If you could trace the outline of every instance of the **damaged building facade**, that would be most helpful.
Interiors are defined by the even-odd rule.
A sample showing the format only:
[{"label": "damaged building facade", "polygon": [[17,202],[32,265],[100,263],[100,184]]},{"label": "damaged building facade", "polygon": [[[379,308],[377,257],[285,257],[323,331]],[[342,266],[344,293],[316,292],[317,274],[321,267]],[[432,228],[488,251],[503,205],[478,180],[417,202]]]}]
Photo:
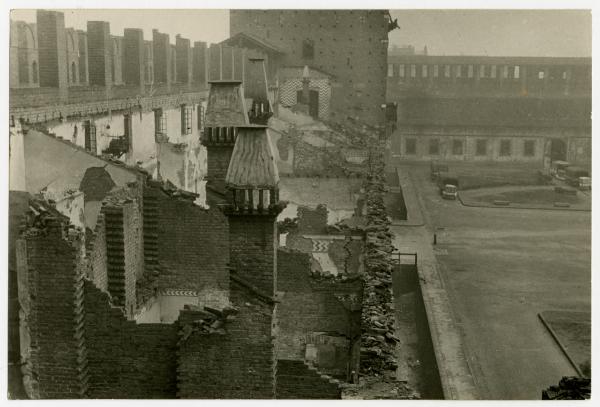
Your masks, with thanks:
[{"label": "damaged building facade", "polygon": [[[350,221],[332,226],[332,212],[323,206],[294,208],[298,223],[281,234],[278,225],[287,204],[280,196],[281,149],[275,139],[301,134],[298,145],[314,143],[313,127],[295,132],[294,125],[273,125],[291,114],[312,121],[310,103],[296,113],[282,105],[280,87],[270,86],[272,77],[305,75],[307,64],[295,71],[291,61],[279,66],[269,49],[251,33],[211,46],[177,37],[174,46],[166,35],[154,30],[152,42],[144,41],[141,30],[126,29],[123,38],[111,37],[108,23],[89,21],[87,33],[78,33],[79,58],[74,71],[62,62],[70,45],[61,12],[39,11],[37,24],[13,23],[16,38],[30,25],[50,43],[21,61],[35,60],[47,71],[26,84],[19,65],[11,85],[9,289],[9,392],[16,398],[340,398],[363,377],[393,378],[396,367],[394,323],[391,308],[390,224],[380,201],[382,169],[366,168],[364,145],[379,139],[381,105],[377,83],[366,101],[331,91],[330,112],[348,110],[352,122],[366,124],[356,131],[337,123],[324,128],[322,136],[331,143],[346,139],[335,152],[347,166],[336,175],[366,185]],[[377,45],[387,38],[388,20],[382,11],[344,13],[344,23],[370,26]],[[347,106],[348,100],[366,107],[361,113]],[[299,161],[286,175],[303,174]],[[365,135],[361,145],[351,144]]]}]

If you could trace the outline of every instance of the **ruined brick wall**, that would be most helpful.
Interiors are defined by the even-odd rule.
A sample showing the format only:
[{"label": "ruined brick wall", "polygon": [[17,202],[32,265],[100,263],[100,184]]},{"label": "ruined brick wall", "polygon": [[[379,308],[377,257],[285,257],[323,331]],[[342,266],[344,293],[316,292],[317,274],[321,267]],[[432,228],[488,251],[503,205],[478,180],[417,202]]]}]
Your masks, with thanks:
[{"label": "ruined brick wall", "polygon": [[303,361],[289,360],[277,360],[277,380],[276,399],[341,399],[341,389],[335,381],[323,377],[315,370],[308,367]]},{"label": "ruined brick wall", "polygon": [[133,314],[136,307],[136,281],[138,276],[142,273],[143,267],[143,258],[139,249],[143,246],[142,237],[142,215],[136,202],[131,202],[123,207],[123,244],[124,252],[125,280],[124,284],[125,290],[125,307],[129,314]]},{"label": "ruined brick wall", "polygon": [[223,326],[224,333],[205,333],[201,331],[194,331],[180,340],[178,354],[178,397],[183,398],[210,398],[271,399],[275,397],[275,364],[272,328],[273,304],[265,303],[239,284],[232,281],[231,299],[233,304],[238,310],[235,318]]},{"label": "ruined brick wall", "polygon": [[104,201],[102,210],[105,220],[105,232],[107,267],[107,288],[111,295],[114,304],[124,307],[128,314],[133,316],[136,306],[136,281],[143,268],[143,258],[141,254],[142,240],[142,216],[137,202],[130,199],[111,196]]},{"label": "ruined brick wall", "polygon": [[276,266],[277,262],[277,224],[272,216],[251,216],[230,216],[229,223],[230,263],[236,274],[248,281],[268,295],[273,295],[277,282]]},{"label": "ruined brick wall", "polygon": [[106,292],[108,288],[107,265],[106,236],[104,214],[99,214],[94,232],[87,236],[89,247],[88,255],[89,263],[89,268],[87,276],[98,288]]},{"label": "ruined brick wall", "polygon": [[[362,282],[358,279],[349,279],[345,281],[331,278],[321,278],[311,275],[310,254],[288,249],[278,249],[278,282],[277,289],[280,296],[280,303],[277,310],[279,329],[277,340],[277,359],[304,360],[307,337],[314,332],[334,332],[355,341],[360,334],[360,304],[362,297]],[[359,306],[355,310],[350,302]]]},{"label": "ruined brick wall", "polygon": [[137,324],[126,319],[121,309],[110,305],[108,295],[100,290],[90,281],[85,281],[84,303],[86,311],[85,328],[88,352],[89,384],[88,396],[92,398],[174,398],[176,394],[176,358],[177,326],[173,324]]},{"label": "ruined brick wall", "polygon": [[159,192],[157,203],[157,250],[159,273],[157,283],[159,288],[171,288],[195,290],[202,296],[201,292],[216,292],[226,299],[229,283],[228,271],[229,253],[229,239],[227,219],[217,207],[205,209],[193,204],[190,200],[170,196],[163,192]]},{"label": "ruined brick wall", "polygon": [[83,307],[83,283],[85,271],[83,255],[83,234],[72,229],[68,232],[64,229],[65,219],[60,219],[54,215],[45,218],[34,224],[30,225],[22,239],[18,241],[17,256],[19,279],[19,299],[22,307],[21,328],[21,338],[28,346],[22,350],[25,391],[30,398],[80,398],[86,395],[88,382],[87,371],[87,356],[83,320],[85,314]]},{"label": "ruined brick wall", "polygon": [[28,210],[29,194],[25,192],[15,191],[10,191],[9,196],[9,217],[8,252],[8,360],[8,391],[11,396],[19,398],[25,397],[22,386],[22,377],[20,369],[20,353],[21,349],[19,333],[19,312],[21,307],[19,303],[17,262],[16,245],[24,215]]}]

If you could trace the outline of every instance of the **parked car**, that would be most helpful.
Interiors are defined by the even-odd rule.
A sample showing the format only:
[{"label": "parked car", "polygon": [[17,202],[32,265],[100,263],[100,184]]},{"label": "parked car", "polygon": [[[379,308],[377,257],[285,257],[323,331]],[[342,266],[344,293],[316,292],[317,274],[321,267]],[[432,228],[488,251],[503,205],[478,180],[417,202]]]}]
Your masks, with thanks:
[{"label": "parked car", "polygon": [[589,176],[589,171],[581,167],[574,166],[570,166],[565,169],[565,178],[568,185],[581,189],[583,182],[584,188],[591,187],[591,180]]},{"label": "parked car", "polygon": [[551,172],[554,177],[560,180],[564,180],[565,178],[566,168],[570,167],[570,163],[566,161],[554,161],[551,165]]},{"label": "parked car", "polygon": [[591,181],[591,177],[579,177],[578,180],[578,188],[581,190],[591,190],[592,183]]},{"label": "parked car", "polygon": [[458,193],[459,182],[457,177],[453,176],[445,176],[440,178],[438,182],[438,187],[440,188],[440,192],[443,199],[456,200]]}]

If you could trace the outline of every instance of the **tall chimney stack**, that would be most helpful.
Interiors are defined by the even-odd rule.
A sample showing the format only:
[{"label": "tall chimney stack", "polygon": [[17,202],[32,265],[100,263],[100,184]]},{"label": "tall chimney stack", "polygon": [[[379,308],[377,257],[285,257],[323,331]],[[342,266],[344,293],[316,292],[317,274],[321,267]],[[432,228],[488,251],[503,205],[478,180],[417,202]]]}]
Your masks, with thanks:
[{"label": "tall chimney stack", "polygon": [[205,118],[205,125],[202,143],[207,149],[207,187],[219,193],[225,194],[225,178],[236,139],[237,131],[236,126],[243,126],[249,124],[244,94],[241,81],[229,80],[225,81],[220,80],[216,81],[209,81],[210,89]]}]

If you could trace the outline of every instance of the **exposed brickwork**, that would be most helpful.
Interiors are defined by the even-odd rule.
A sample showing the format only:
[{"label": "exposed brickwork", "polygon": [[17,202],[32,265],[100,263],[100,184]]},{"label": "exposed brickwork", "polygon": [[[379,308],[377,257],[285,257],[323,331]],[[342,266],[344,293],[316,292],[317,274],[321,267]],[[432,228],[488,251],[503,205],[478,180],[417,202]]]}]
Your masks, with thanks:
[{"label": "exposed brickwork", "polygon": [[326,376],[320,375],[315,369],[308,366],[303,361],[293,360],[283,360],[279,359],[277,362],[277,386],[276,395],[278,399],[341,399],[341,389],[336,381],[330,379]]},{"label": "exposed brickwork", "polygon": [[29,194],[25,192],[14,191],[10,191],[9,196],[9,209],[8,266],[8,359],[9,366],[8,373],[8,391],[12,397],[20,398],[25,397],[22,382],[22,376],[19,368],[20,364],[20,360],[19,315],[20,306],[19,301],[16,244],[24,214],[28,211]]},{"label": "exposed brickwork", "polygon": [[176,359],[175,354],[177,339],[177,326],[173,324],[137,324],[133,321],[128,321],[120,308],[111,306],[108,294],[102,292],[91,282],[86,280],[85,285],[86,330],[88,350],[88,359],[90,375],[88,396],[92,398],[174,398],[176,393]]},{"label": "exposed brickwork", "polygon": [[106,235],[104,215],[101,213],[98,217],[95,229],[93,233],[87,237],[89,241],[89,248],[88,252],[89,266],[87,278],[94,282],[94,283],[101,291],[108,291],[107,256]]},{"label": "exposed brickwork", "polygon": [[[146,200],[144,217],[152,215],[151,211],[156,211],[156,238],[152,235],[147,235],[145,257],[157,255],[159,273],[156,282],[157,288],[173,288],[194,290],[200,292],[204,290],[214,290],[220,292],[225,296],[228,290],[229,243],[227,219],[218,208],[204,209],[194,204],[190,199],[174,197],[157,188],[157,190],[145,192],[145,197],[155,195],[156,204]],[[154,210],[151,205],[156,205]],[[145,220],[145,225],[150,223]]]},{"label": "exposed brickwork", "polygon": [[230,263],[237,275],[250,282],[268,295],[274,295],[277,279],[276,275],[277,255],[277,224],[273,216],[242,216],[229,216],[229,235],[231,259]]},{"label": "exposed brickwork", "polygon": [[[250,398],[267,399],[275,398],[275,360],[272,334],[273,304],[261,301],[244,287],[232,281],[231,292],[232,303],[238,310],[237,317],[223,326],[226,334],[193,332],[186,338],[182,338],[179,344],[178,393],[179,398],[233,398],[246,399]],[[187,319],[193,321],[193,315]]]},{"label": "exposed brickwork", "polygon": [[88,384],[87,356],[83,322],[84,315],[83,304],[83,282],[85,269],[82,257],[83,249],[83,234],[73,229],[67,232],[64,228],[67,219],[61,219],[59,214],[30,218],[29,227],[23,239],[19,241],[18,260],[20,267],[19,273],[23,275],[22,291],[20,295],[26,305],[23,310],[22,325],[28,333],[30,341],[24,368],[26,387],[29,398],[80,398],[86,396]]},{"label": "exposed brickwork", "polygon": [[[320,278],[311,275],[311,258],[310,254],[288,249],[278,249],[278,283],[277,290],[281,297],[277,312],[279,325],[279,333],[277,339],[277,351],[278,359],[304,360],[307,336],[314,332],[334,332],[342,335],[353,341],[358,341],[360,334],[360,305],[362,298],[362,281],[357,278],[344,280],[331,278]],[[350,298],[358,307],[349,306],[347,302],[341,301],[344,297]]]}]

